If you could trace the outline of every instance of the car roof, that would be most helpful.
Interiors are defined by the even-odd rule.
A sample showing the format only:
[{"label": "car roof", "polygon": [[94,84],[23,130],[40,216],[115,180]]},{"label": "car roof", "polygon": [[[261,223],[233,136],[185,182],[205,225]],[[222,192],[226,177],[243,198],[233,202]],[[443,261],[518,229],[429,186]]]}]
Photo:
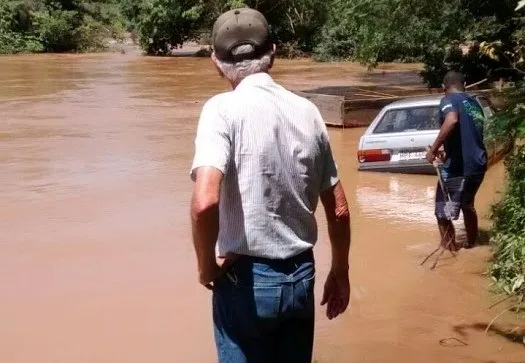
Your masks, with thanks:
[{"label": "car roof", "polygon": [[409,97],[393,102],[384,107],[387,109],[396,108],[416,107],[423,106],[438,106],[441,100],[444,96],[444,94],[435,94],[433,95],[425,96]]}]

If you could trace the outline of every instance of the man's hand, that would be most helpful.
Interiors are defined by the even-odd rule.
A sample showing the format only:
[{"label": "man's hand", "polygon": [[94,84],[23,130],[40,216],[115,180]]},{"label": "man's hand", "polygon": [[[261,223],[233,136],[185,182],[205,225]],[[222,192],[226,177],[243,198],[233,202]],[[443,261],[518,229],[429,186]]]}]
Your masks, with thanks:
[{"label": "man's hand", "polygon": [[350,299],[350,285],[348,271],[345,270],[341,271],[337,271],[331,270],[327,278],[324,288],[324,292],[321,304],[322,306],[327,305],[327,310],[326,312],[328,319],[332,320],[342,313],[344,313],[348,306]]},{"label": "man's hand", "polygon": [[217,279],[221,275],[222,271],[221,267],[217,264],[216,263],[209,266],[203,268],[199,268],[199,283],[209,289],[211,289],[212,285],[211,285],[213,281]]},{"label": "man's hand", "polygon": [[436,157],[438,159],[443,163],[446,161],[446,155],[445,151],[440,149],[441,150],[438,150]]},{"label": "man's hand", "polygon": [[432,148],[428,146],[426,156],[426,160],[431,164],[433,164],[436,158],[436,153],[432,151]]},{"label": "man's hand", "polygon": [[227,257],[217,257],[215,263],[205,267],[199,268],[199,281],[201,284],[211,290],[213,281],[214,281],[223,275],[235,262],[239,257],[238,255],[234,254],[227,254]]}]

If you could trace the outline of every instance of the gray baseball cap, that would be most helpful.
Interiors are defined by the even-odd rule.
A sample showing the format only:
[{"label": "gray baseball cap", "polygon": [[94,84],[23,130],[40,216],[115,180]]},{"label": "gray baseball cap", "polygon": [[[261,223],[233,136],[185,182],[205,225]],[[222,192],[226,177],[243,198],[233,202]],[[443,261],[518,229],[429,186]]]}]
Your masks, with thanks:
[{"label": "gray baseball cap", "polygon": [[[268,23],[263,14],[256,10],[249,8],[232,9],[224,13],[217,19],[213,27],[212,36],[212,41],[213,49],[218,59],[228,62],[238,62],[244,60],[257,58],[269,51],[272,47]],[[253,46],[252,52],[235,55],[232,53],[232,49],[240,45],[246,45],[248,44]]]}]

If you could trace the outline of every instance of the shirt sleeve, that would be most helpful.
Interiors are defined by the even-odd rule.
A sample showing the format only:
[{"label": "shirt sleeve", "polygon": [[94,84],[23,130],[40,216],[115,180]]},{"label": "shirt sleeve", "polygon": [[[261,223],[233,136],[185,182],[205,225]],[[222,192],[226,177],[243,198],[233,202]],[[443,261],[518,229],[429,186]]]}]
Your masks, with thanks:
[{"label": "shirt sleeve", "polygon": [[190,174],[192,180],[195,181],[196,174],[196,170],[201,167],[213,167],[225,174],[231,155],[231,143],[230,128],[227,121],[221,113],[218,106],[219,104],[217,98],[213,98],[207,102],[204,106],[199,119],[195,143],[195,152]]},{"label": "shirt sleeve", "polygon": [[329,142],[327,142],[327,148],[325,152],[325,163],[323,171],[323,176],[320,190],[323,191],[328,189],[336,185],[339,181],[337,165],[334,159]]},{"label": "shirt sleeve", "polygon": [[457,113],[458,111],[456,107],[450,98],[446,97],[444,97],[441,101],[440,106],[440,110],[443,120],[443,122],[449,112],[455,112]]},{"label": "shirt sleeve", "polygon": [[325,160],[322,169],[320,192],[333,187],[339,182],[338,169],[332,151],[329,139],[328,131],[326,125],[323,120],[321,114],[316,107],[316,112],[319,124],[321,128],[321,146],[320,148],[324,155],[322,156],[321,160]]}]

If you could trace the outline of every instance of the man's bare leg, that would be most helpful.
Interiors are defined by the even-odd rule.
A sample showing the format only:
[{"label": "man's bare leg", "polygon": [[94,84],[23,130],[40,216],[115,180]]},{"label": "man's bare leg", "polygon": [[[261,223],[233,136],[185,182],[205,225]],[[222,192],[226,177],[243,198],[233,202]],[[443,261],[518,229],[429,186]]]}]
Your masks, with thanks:
[{"label": "man's bare leg", "polygon": [[438,224],[440,232],[441,238],[441,246],[446,249],[452,251],[457,251],[458,249],[456,244],[455,233],[455,229],[452,221],[445,219],[438,219]]},{"label": "man's bare leg", "polygon": [[464,220],[465,228],[467,236],[467,243],[465,246],[466,248],[470,248],[474,247],[477,241],[478,237],[478,217],[475,209],[473,207],[462,209]]}]

